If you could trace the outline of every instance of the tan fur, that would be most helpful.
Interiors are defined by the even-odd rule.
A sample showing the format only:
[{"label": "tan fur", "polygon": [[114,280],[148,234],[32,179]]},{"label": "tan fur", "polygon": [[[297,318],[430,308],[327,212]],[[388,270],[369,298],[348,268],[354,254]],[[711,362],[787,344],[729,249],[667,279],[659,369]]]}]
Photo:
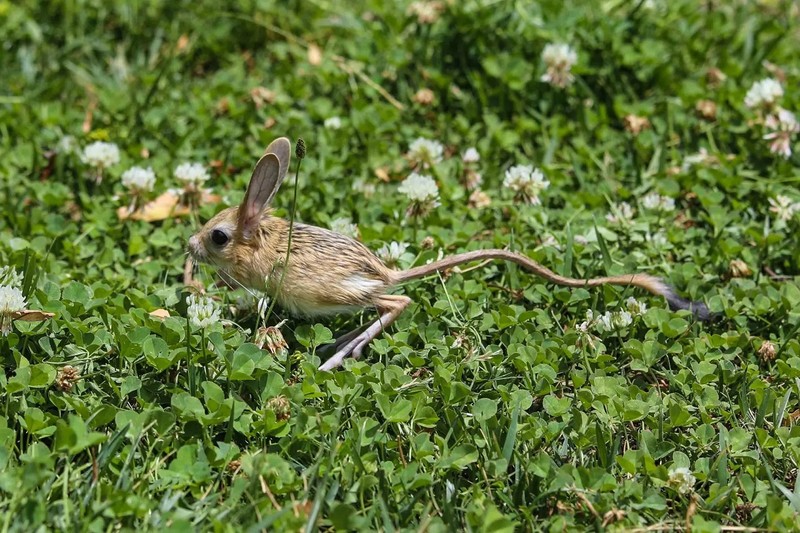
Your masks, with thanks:
[{"label": "tan fur", "polygon": [[521,254],[499,249],[479,250],[451,256],[435,262],[403,271],[390,270],[365,246],[354,239],[319,227],[295,223],[288,269],[281,285],[282,267],[285,260],[289,234],[289,221],[273,216],[268,208],[262,215],[259,231],[248,238],[237,228],[234,239],[237,244],[226,246],[219,254],[209,253],[215,248],[210,244],[210,232],[217,227],[236,227],[239,207],[234,207],[221,212],[205,225],[192,239],[204,243],[194,255],[200,259],[214,264],[226,274],[244,286],[263,291],[277,298],[279,304],[291,312],[310,316],[329,314],[372,306],[397,283],[415,279],[469,262],[491,259],[500,259],[516,263],[546,280],[559,285],[573,287],[591,287],[607,284],[638,287],[657,295],[665,296],[669,289],[660,279],[646,274],[628,274],[609,277],[578,279],[561,276]]},{"label": "tan fur", "polygon": [[190,241],[191,252],[200,260],[214,264],[228,276],[247,287],[266,292],[276,298],[280,306],[293,313],[307,315],[321,315],[373,306],[379,297],[385,293],[393,283],[393,272],[389,269],[361,243],[351,238],[319,227],[298,223],[294,225],[287,271],[282,274],[289,237],[289,221],[272,216],[269,209],[262,214],[259,230],[248,238],[237,228],[234,233],[234,242],[215,254],[210,232],[219,227],[237,227],[238,207],[234,207],[221,212],[206,224]]},{"label": "tan fur", "polygon": [[524,255],[507,250],[489,249],[462,253],[447,257],[439,261],[396,273],[395,280],[399,282],[415,279],[473,261],[499,259],[515,263],[548,281],[562,286],[573,287],[593,287],[606,284],[639,287],[657,295],[664,296],[670,291],[669,287],[659,278],[646,274],[628,274],[606,277],[583,279],[571,278],[559,275]]}]

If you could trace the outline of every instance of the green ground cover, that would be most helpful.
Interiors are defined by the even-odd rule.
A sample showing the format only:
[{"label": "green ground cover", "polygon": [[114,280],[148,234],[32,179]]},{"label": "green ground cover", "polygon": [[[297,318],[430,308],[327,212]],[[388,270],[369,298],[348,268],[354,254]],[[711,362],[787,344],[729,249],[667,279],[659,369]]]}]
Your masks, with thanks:
[{"label": "green ground cover", "polygon": [[[408,3],[304,1],[174,2],[28,1],[0,2],[0,318],[5,330],[0,339],[0,505],[2,530],[398,530],[716,530],[733,527],[784,530],[800,527],[800,426],[800,269],[800,198],[795,111],[800,100],[798,4],[778,1],[453,1]],[[511,265],[493,263],[443,273],[400,288],[415,302],[361,359],[331,373],[318,371],[319,349],[339,333],[374,318],[368,313],[313,320],[289,316],[278,307],[265,319],[286,341],[257,348],[259,294],[216,287],[213,268],[199,269],[215,311],[201,326],[189,320],[182,269],[188,236],[216,212],[241,200],[253,166],[269,141],[284,135],[308,145],[299,177],[296,219],[354,235],[389,262],[404,268],[456,252],[489,247],[517,249],[565,276],[590,277],[642,271],[663,277],[687,298],[705,301],[720,319],[700,324],[687,312],[670,312],[662,299],[625,288],[569,289],[549,285]],[[118,213],[174,189],[208,188],[217,197],[185,215],[155,221],[121,220]],[[431,178],[436,188],[421,211],[407,210],[415,188],[405,179],[414,172]],[[274,203],[279,216],[290,216],[294,173]],[[54,314],[44,321],[16,320],[21,297],[26,308]]]}]

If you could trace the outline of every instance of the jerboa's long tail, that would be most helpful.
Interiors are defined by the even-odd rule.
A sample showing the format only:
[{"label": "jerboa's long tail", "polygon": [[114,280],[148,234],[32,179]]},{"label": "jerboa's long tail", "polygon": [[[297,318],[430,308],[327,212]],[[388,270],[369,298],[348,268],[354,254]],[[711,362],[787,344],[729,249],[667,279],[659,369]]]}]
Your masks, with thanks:
[{"label": "jerboa's long tail", "polygon": [[697,319],[705,321],[713,319],[713,315],[704,303],[687,300],[679,296],[674,289],[659,278],[646,274],[632,274],[586,279],[580,279],[565,277],[557,274],[522,254],[500,249],[490,249],[488,250],[479,250],[458,254],[424,265],[416,267],[403,271],[396,271],[394,282],[401,282],[415,279],[462,264],[480,260],[489,260],[499,259],[516,263],[528,271],[556,284],[569,287],[594,287],[606,284],[638,287],[665,298],[671,310],[690,310]]}]

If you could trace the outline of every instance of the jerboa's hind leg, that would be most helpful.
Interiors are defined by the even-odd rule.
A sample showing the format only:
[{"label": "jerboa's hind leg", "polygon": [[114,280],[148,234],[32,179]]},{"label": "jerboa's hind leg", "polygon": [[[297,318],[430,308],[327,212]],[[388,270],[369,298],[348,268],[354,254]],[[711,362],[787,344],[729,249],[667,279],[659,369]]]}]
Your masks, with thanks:
[{"label": "jerboa's hind leg", "polygon": [[329,371],[342,365],[345,358],[351,356],[357,359],[362,353],[364,348],[398,317],[411,302],[410,298],[400,295],[384,295],[379,297],[375,305],[379,315],[378,319],[342,347],[324,363],[320,366],[320,370]]}]

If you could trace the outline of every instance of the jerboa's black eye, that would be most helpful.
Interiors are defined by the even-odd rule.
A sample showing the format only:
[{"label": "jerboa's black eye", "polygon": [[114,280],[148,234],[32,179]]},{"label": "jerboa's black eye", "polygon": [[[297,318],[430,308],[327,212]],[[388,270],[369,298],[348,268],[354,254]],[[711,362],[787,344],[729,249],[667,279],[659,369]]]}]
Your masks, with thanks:
[{"label": "jerboa's black eye", "polygon": [[223,231],[218,229],[214,229],[211,234],[211,239],[213,243],[219,246],[225,245],[229,239],[228,235]]}]

